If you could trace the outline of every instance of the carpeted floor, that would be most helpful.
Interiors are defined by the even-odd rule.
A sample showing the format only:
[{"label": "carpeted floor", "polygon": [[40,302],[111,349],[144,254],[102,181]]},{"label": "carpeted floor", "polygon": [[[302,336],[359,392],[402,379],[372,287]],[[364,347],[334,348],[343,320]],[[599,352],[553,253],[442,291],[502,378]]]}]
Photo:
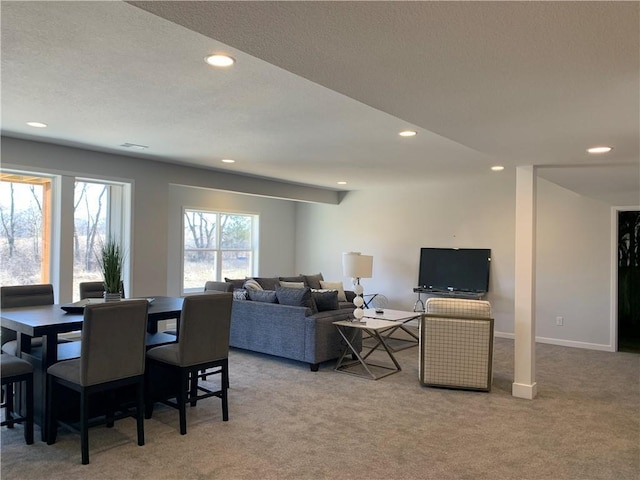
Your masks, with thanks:
[{"label": "carpeted floor", "polygon": [[188,435],[179,436],[177,411],[158,405],[152,419],[145,421],[146,446],[137,447],[134,419],[120,420],[112,430],[100,426],[90,430],[90,465],[80,465],[79,436],[60,430],[57,444],[50,446],[37,440],[33,446],[24,445],[21,427],[1,430],[1,475],[3,480],[24,479],[447,479],[627,479],[640,479],[640,355],[582,350],[543,344],[536,345],[538,398],[532,401],[513,398],[510,393],[513,376],[513,341],[495,339],[493,389],[489,393],[423,388],[417,380],[417,347],[396,353],[403,370],[376,382],[334,372],[332,363],[323,364],[316,374],[304,364],[238,350],[231,350],[230,422],[222,423],[219,399],[207,399],[188,411]]}]

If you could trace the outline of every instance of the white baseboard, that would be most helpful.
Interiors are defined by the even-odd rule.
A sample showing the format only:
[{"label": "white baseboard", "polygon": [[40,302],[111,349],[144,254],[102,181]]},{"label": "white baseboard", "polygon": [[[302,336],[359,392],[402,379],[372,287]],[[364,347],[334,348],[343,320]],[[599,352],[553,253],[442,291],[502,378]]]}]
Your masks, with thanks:
[{"label": "white baseboard", "polygon": [[[541,343],[550,344],[569,347],[603,351],[615,352],[617,350],[611,345],[599,344],[584,342],[569,340],[541,337],[536,336],[536,342]],[[498,332],[494,332],[494,337],[513,339],[516,337],[513,333],[505,332]]]}]

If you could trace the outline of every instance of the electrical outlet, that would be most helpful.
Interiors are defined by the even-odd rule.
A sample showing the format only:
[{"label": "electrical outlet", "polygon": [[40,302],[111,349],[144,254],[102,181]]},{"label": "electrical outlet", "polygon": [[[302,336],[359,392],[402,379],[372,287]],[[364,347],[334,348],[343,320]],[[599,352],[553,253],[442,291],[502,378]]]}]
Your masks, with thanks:
[{"label": "electrical outlet", "polygon": [[563,326],[564,322],[564,320],[562,316],[557,316],[556,319],[556,326]]}]

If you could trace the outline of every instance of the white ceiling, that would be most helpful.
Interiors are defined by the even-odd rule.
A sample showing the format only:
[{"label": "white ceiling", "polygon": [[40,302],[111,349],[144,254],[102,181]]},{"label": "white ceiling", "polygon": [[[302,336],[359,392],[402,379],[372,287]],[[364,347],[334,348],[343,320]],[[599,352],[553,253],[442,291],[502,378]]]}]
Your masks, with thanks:
[{"label": "white ceiling", "polygon": [[[358,189],[471,175],[495,175],[488,167],[500,163],[509,171],[520,165],[538,165],[540,176],[580,193],[614,205],[640,205],[640,2],[55,2],[1,2],[2,72],[2,134],[259,176],[334,189]],[[214,69],[203,62],[204,55],[216,52],[231,54],[238,62],[230,69]],[[589,156],[584,149],[595,144],[613,145],[614,151],[604,156]],[[143,152],[131,151],[119,145],[126,142],[150,146]],[[418,131],[416,138],[403,139],[396,134],[407,127]],[[49,124],[47,129],[33,129],[24,123],[35,120]],[[221,158],[234,158],[235,165],[221,164]]]}]

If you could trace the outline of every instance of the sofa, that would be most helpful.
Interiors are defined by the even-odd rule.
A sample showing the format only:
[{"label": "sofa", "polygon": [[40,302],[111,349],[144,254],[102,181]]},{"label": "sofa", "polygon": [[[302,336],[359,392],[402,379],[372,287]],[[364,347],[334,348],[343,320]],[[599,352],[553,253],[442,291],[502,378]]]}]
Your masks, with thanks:
[{"label": "sofa", "polygon": [[[338,292],[330,289],[312,288],[322,286],[317,274],[306,280],[304,276],[292,277],[276,277],[227,280],[223,282],[206,282],[205,291],[212,292],[219,291],[234,292],[230,338],[230,346],[308,363],[312,372],[318,371],[320,363],[338,358],[344,351],[346,345],[332,322],[352,319],[354,292],[344,290],[344,297],[338,302]],[[361,347],[361,336],[354,341],[356,348]]]}]

